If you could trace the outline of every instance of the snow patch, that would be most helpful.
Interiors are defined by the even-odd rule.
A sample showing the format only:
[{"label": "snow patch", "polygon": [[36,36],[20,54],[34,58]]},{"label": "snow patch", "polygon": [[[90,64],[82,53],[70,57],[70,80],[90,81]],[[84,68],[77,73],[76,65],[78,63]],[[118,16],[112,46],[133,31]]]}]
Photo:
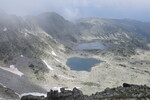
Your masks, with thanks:
[{"label": "snow patch", "polygon": [[51,90],[58,90],[56,91],[61,92],[60,89],[61,88],[63,87],[52,87]]},{"label": "snow patch", "polygon": [[21,98],[22,96],[31,95],[38,96],[42,96],[46,97],[48,95],[44,93],[32,92],[30,93],[25,93],[21,94]]},{"label": "snow patch", "polygon": [[[65,87],[50,87],[49,85],[45,85],[44,87],[47,91],[52,90],[58,90],[56,91],[61,92],[60,89]],[[73,90],[70,88],[64,88],[67,90]]]},{"label": "snow patch", "polygon": [[54,51],[50,52],[53,54],[51,55],[57,56],[55,52]]},{"label": "snow patch", "polygon": [[25,37],[29,36],[28,35],[28,33],[25,33]]},{"label": "snow patch", "polygon": [[0,98],[0,100],[19,100],[17,99],[12,99],[4,98]]},{"label": "snow patch", "polygon": [[[62,87],[64,86],[60,87],[59,86],[57,87],[52,87],[48,85],[44,85],[43,88],[44,88],[49,92],[51,90],[57,90],[58,92],[62,92],[60,90],[61,88],[65,88],[65,90],[73,90],[74,87]],[[78,87],[74,86],[78,89],[82,87]]]},{"label": "snow patch", "polygon": [[32,33],[27,29],[25,29],[25,32],[30,33]]},{"label": "snow patch", "polygon": [[1,98],[0,96],[0,100],[11,100],[13,99],[9,99]]},{"label": "snow patch", "polygon": [[[49,89],[53,90],[57,90],[58,92],[62,92],[60,90],[61,88],[65,88],[65,90],[71,90],[72,91],[74,87],[72,88],[73,87],[68,88],[67,86],[67,88],[63,87],[53,87]],[[78,89],[81,87],[76,87]]]},{"label": "snow patch", "polygon": [[0,68],[4,70],[12,73],[17,75],[21,77],[23,75],[25,75],[20,71],[13,65],[10,65],[10,68],[2,67],[0,65]]},{"label": "snow patch", "polygon": [[55,58],[56,61],[60,63],[63,63],[61,61]]},{"label": "snow patch", "polygon": [[0,84],[1,85],[5,88],[8,88],[6,86],[1,83]]},{"label": "snow patch", "polygon": [[61,87],[54,87],[47,85],[43,85],[43,88],[47,90],[49,92],[51,90],[58,90],[56,91],[60,92],[60,88],[63,88]]},{"label": "snow patch", "polygon": [[8,30],[7,29],[6,26],[3,30],[4,32]]},{"label": "snow patch", "polygon": [[50,70],[55,70],[44,60],[42,60],[45,64]]},{"label": "snow patch", "polygon": [[25,57],[22,55],[20,55],[20,57]]},{"label": "snow patch", "polygon": [[125,32],[125,36],[129,39],[130,38]]}]

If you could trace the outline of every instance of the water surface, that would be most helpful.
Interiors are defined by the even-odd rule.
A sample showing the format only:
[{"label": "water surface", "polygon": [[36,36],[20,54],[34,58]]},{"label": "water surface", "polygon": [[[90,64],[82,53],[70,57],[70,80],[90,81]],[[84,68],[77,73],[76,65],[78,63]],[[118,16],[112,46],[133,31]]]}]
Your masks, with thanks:
[{"label": "water surface", "polygon": [[70,67],[71,70],[82,71],[90,71],[93,66],[97,64],[103,62],[100,60],[98,60],[94,58],[85,58],[73,57],[68,59],[66,64]]},{"label": "water surface", "polygon": [[103,44],[99,42],[92,42],[90,43],[82,43],[74,47],[74,50],[102,50],[106,48],[107,47]]}]

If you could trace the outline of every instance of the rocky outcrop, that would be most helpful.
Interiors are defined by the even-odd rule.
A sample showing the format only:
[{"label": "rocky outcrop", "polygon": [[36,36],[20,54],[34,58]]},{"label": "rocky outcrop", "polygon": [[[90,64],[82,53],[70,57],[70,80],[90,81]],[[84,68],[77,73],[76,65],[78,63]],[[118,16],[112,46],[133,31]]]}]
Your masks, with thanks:
[{"label": "rocky outcrop", "polygon": [[145,85],[138,85],[123,83],[123,86],[118,86],[120,87],[109,89],[111,88],[107,88],[102,92],[97,92],[96,94],[92,95],[92,98],[94,98],[94,100],[100,100],[98,99],[102,100],[100,99],[104,100],[103,99],[113,100],[111,99],[115,100],[118,99],[116,100],[120,99],[118,100],[122,99],[129,100],[132,98],[132,100],[135,100],[133,99],[138,100],[136,99],[140,100],[142,99],[146,100],[144,99],[150,100],[150,87],[149,87]]},{"label": "rocky outcrop", "polygon": [[30,95],[24,96],[20,99],[23,100],[123,100],[121,99],[126,100],[135,100],[139,99],[139,100],[143,99],[143,100],[147,99],[145,100],[150,100],[150,87],[149,87],[145,85],[136,85],[124,83],[123,86],[122,86],[115,88],[109,89],[111,88],[107,88],[102,92],[98,92],[95,94],[93,94],[90,96],[83,95],[82,91],[78,90],[80,89],[74,88],[71,92],[70,90],[66,90],[63,88],[59,89],[61,90],[61,92],[50,90],[51,91],[47,93],[47,97],[43,98],[45,97],[33,96]]},{"label": "rocky outcrop", "polygon": [[76,88],[74,88],[71,92],[70,90],[66,90],[63,88],[59,89],[62,91],[60,92],[59,92],[55,90],[53,91],[54,90],[49,90],[51,91],[47,93],[47,97],[44,98],[43,96],[34,96],[30,95],[24,96],[20,99],[23,100],[87,100],[85,97],[85,95],[83,95],[82,91],[81,91]]}]

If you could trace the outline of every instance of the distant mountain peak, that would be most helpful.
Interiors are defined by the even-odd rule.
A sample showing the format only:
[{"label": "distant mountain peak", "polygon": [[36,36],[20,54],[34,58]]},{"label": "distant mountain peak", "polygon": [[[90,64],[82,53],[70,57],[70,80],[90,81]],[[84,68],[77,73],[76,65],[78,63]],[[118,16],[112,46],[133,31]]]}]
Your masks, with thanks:
[{"label": "distant mountain peak", "polygon": [[64,20],[64,18],[60,15],[55,12],[47,12],[40,14],[39,17],[43,17],[46,18],[44,17],[49,18],[55,18],[55,19],[59,18],[60,20],[60,18]]}]

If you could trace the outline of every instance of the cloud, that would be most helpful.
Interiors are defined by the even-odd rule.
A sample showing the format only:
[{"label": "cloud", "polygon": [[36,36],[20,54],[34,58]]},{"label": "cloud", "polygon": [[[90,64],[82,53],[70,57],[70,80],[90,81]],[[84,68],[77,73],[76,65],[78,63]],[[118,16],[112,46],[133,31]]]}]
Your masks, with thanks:
[{"label": "cloud", "polygon": [[48,11],[53,11],[58,13],[62,15],[67,18],[71,19],[75,19],[81,17],[97,16],[102,17],[111,17],[116,16],[116,18],[123,17],[135,18],[140,19],[144,19],[145,15],[143,14],[146,14],[150,19],[150,14],[147,13],[150,12],[150,8],[149,3],[150,5],[150,0],[0,0],[0,8],[4,9],[6,12],[15,14],[20,15],[37,14]]},{"label": "cloud", "polygon": [[63,13],[64,17],[71,20],[74,19],[76,19],[80,17],[79,9],[77,8],[64,8]]}]

